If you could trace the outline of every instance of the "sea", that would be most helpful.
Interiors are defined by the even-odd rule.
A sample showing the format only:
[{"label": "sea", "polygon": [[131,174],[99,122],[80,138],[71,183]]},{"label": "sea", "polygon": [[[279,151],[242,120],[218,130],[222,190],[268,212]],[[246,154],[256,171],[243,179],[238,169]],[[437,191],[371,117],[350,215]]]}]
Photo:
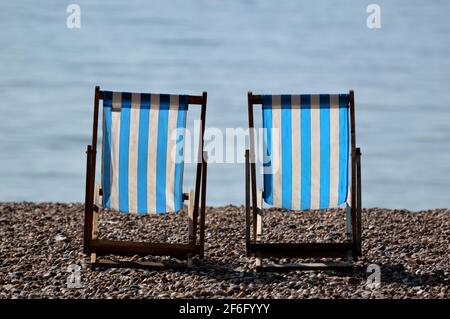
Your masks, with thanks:
[{"label": "sea", "polygon": [[[355,90],[357,143],[362,151],[362,206],[420,210],[450,206],[450,18],[450,1],[390,0],[295,1],[217,0],[130,1],[114,0],[26,1],[0,1],[0,201],[33,201],[80,202],[84,200],[86,160],[85,149],[91,138],[94,86],[109,90],[202,95],[202,91],[208,91],[207,129],[243,128],[247,127],[247,93],[346,93],[350,89]],[[208,170],[207,205],[244,204],[244,165],[237,160],[233,163],[210,163]],[[187,190],[194,185],[195,165],[186,164],[184,184]],[[261,113],[255,112],[256,126],[261,125]],[[194,111],[187,124],[189,129],[197,115]]]}]

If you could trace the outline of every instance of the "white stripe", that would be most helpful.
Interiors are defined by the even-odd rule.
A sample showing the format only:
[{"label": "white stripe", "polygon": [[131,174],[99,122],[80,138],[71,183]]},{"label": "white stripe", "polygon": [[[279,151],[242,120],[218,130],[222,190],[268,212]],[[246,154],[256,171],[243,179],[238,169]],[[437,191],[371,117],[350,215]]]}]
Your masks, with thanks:
[{"label": "white stripe", "polygon": [[119,162],[120,140],[120,128],[121,104],[122,94],[118,92],[113,92],[112,100],[111,121],[111,172],[110,176],[111,182],[111,187],[110,204],[112,209],[119,209],[118,187],[119,167]]},{"label": "white stripe", "polygon": [[311,158],[311,209],[318,209],[320,206],[320,95],[311,95]]},{"label": "white stripe", "polygon": [[148,148],[147,178],[147,203],[148,213],[156,213],[156,181],[157,155],[158,133],[158,123],[160,104],[160,95],[156,94],[152,94],[151,97],[150,114],[149,125]]},{"label": "white stripe", "polygon": [[112,95],[112,109],[119,110],[121,110],[122,104],[122,93],[120,92],[113,92]]},{"label": "white stripe", "polygon": [[273,157],[272,170],[273,185],[272,189],[273,193],[273,205],[277,207],[282,207],[282,164],[281,131],[282,126],[281,119],[281,95],[273,95],[272,98],[272,151]]},{"label": "white stripe", "polygon": [[330,192],[329,207],[337,207],[338,199],[339,170],[339,154],[340,150],[339,129],[339,95],[331,95],[330,98]]},{"label": "white stripe", "polygon": [[133,93],[131,98],[130,121],[129,155],[128,182],[128,186],[129,212],[133,213],[137,213],[137,201],[138,203],[137,194],[138,159],[138,150],[139,128],[139,120],[140,112],[141,94]]},{"label": "white stripe", "polygon": [[291,98],[291,104],[292,106],[291,111],[292,125],[291,123],[292,131],[292,196],[292,210],[299,210],[301,205],[300,204],[301,184],[300,180],[301,172],[301,133],[300,126],[301,128],[300,119],[301,121],[300,112],[300,95],[293,95]]},{"label": "white stripe", "polygon": [[176,147],[176,133],[177,119],[179,104],[179,95],[170,95],[170,102],[168,118],[168,137],[167,146],[166,169],[166,211],[175,211],[174,196],[174,191],[175,169]]},{"label": "white stripe", "polygon": [[[180,148],[182,149],[181,154],[182,156],[181,161],[182,161],[180,178],[182,187],[180,188],[183,188],[184,174],[184,159],[186,158],[185,152],[185,148],[186,140],[185,142],[186,132],[186,128],[187,114],[187,110],[186,112],[185,110],[184,115],[183,125],[181,129],[180,128],[176,129],[179,130],[177,134],[178,134],[178,137],[182,138],[182,142],[180,147],[180,144],[177,148],[179,149]],[[191,157],[186,157],[188,158],[190,158]],[[190,149],[190,147],[187,148]]]}]

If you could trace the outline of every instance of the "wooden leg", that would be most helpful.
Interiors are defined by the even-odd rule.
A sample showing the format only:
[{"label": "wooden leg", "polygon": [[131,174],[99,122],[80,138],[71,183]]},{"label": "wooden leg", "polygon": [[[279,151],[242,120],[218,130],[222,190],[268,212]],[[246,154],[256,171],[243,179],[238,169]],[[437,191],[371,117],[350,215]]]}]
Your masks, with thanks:
[{"label": "wooden leg", "polygon": [[[262,239],[262,230],[263,204],[262,190],[260,189],[259,188],[257,195],[257,201],[258,209],[257,216],[256,239],[256,243],[260,243]],[[256,265],[257,267],[262,265],[262,260],[259,255],[258,253],[256,256]]]},{"label": "wooden leg", "polygon": [[360,257],[361,253],[362,237],[362,222],[361,218],[362,218],[361,214],[362,210],[362,205],[361,200],[362,202],[361,196],[362,198],[361,189],[361,165],[360,161],[361,155],[360,148],[356,148],[356,154],[357,176],[357,200],[356,204],[357,224],[357,253]]},{"label": "wooden leg", "polygon": [[250,170],[249,155],[249,151],[248,148],[245,152],[245,217],[246,221],[245,228],[246,252],[246,256],[250,258],[250,242],[251,238],[250,229],[250,201],[251,203],[250,196]]},{"label": "wooden leg", "polygon": [[345,221],[346,229],[345,227],[346,233],[346,239],[347,241],[351,241],[352,237],[352,233],[351,214],[351,209],[349,205],[347,204],[346,203],[345,212]]},{"label": "wooden leg", "polygon": [[252,239],[253,243],[257,243],[257,218],[258,212],[257,214],[258,208],[258,206],[257,191],[255,192],[252,191],[257,187],[253,184],[257,184],[253,178],[253,169],[254,163],[251,163],[251,185],[252,193],[251,191],[252,209],[252,213],[253,211],[252,218]]},{"label": "wooden leg", "polygon": [[85,205],[84,228],[83,252],[87,254],[90,252],[89,245],[92,239],[91,237],[92,233],[92,211],[93,207],[92,202],[92,184],[91,186],[92,175],[95,175],[95,172],[92,172],[92,146],[88,144],[86,152],[86,180],[85,201]]},{"label": "wooden leg", "polygon": [[[345,207],[346,214],[345,218],[346,228],[346,239],[348,242],[352,242],[354,229],[353,226],[352,210],[350,206],[351,205],[346,204],[346,209]],[[353,255],[352,251],[349,250],[347,253],[347,257],[346,262],[347,264],[352,265],[353,261]]]},{"label": "wooden leg", "polygon": [[[355,245],[358,241],[357,236],[358,236],[357,231],[357,208],[356,201],[357,191],[356,186],[353,182],[350,196],[351,194],[351,203],[350,207],[351,217],[351,228],[352,232],[351,233],[352,237],[352,241]],[[352,165],[355,169],[352,170],[352,174],[355,174],[355,181],[356,179],[356,159],[352,159]]]},{"label": "wooden leg", "polygon": [[353,265],[354,261],[355,261],[353,252],[350,249],[347,253],[347,261],[346,259],[347,264],[352,265]]},{"label": "wooden leg", "polygon": [[98,263],[97,254],[95,253],[91,253],[90,257],[91,269],[93,270],[97,267]]},{"label": "wooden leg", "polygon": [[193,230],[194,242],[197,242],[198,216],[199,217],[200,198],[201,188],[201,180],[202,164],[200,161],[197,165],[197,173],[195,186],[194,197],[194,201],[193,222]]},{"label": "wooden leg", "polygon": [[199,258],[202,259],[204,258],[205,226],[205,221],[206,215],[205,217],[206,201],[206,196],[207,174],[207,165],[208,157],[207,152],[204,151],[203,154],[202,172],[201,193],[200,219],[200,232],[199,236],[200,244],[200,249]]},{"label": "wooden leg", "polygon": [[98,235],[98,218],[99,206],[100,208],[99,201],[100,187],[97,183],[95,186],[94,193],[94,208],[92,226],[92,237],[93,239],[97,239]]},{"label": "wooden leg", "polygon": [[[192,189],[191,189],[188,194],[189,198],[188,199],[188,228],[189,244],[195,244],[194,239],[194,221],[193,217],[194,209],[194,193]],[[192,256],[193,255],[189,254],[187,260],[187,265],[189,268],[192,267]]]},{"label": "wooden leg", "polygon": [[[94,190],[93,210],[92,223],[92,239],[94,240],[98,238],[98,222],[99,202],[100,186],[96,183]],[[97,257],[96,253],[91,253],[90,260],[91,258],[91,265],[95,265],[97,262]]]},{"label": "wooden leg", "polygon": [[188,224],[189,242],[190,244],[194,244],[194,220],[193,216],[194,208],[194,193],[192,189],[191,189],[188,194]]}]

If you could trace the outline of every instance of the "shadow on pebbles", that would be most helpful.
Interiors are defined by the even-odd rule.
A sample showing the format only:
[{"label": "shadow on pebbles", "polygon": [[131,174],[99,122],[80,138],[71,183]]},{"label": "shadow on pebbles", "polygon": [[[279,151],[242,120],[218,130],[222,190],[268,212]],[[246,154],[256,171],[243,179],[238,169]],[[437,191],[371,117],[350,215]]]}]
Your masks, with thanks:
[{"label": "shadow on pebbles", "polygon": [[[193,269],[177,271],[154,271],[134,269],[107,269],[90,271],[89,260],[82,252],[83,204],[41,203],[1,203],[0,208],[0,298],[357,298],[449,298],[449,269],[450,211],[445,209],[414,212],[374,208],[363,210],[363,257],[359,259],[352,274],[342,274],[330,272],[304,272],[253,274],[254,259],[245,257],[244,208],[232,206],[207,208],[205,260],[201,261],[195,260]],[[290,213],[270,208],[264,218],[264,242],[278,242],[338,241],[344,239],[344,214],[336,209],[323,212]],[[100,237],[109,239],[153,241],[187,242],[187,221],[185,213],[138,217],[111,212],[101,212],[100,217]],[[381,286],[372,289],[365,284],[369,274],[365,272],[368,264],[378,264],[381,270]],[[80,265],[81,288],[67,288],[70,265]],[[283,260],[280,262],[295,262],[295,260]]]}]

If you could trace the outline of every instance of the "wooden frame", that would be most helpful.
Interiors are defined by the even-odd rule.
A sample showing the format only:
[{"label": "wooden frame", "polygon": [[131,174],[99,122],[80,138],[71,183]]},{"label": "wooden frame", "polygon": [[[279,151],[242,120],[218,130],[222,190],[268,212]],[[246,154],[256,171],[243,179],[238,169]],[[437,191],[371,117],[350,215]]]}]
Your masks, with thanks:
[{"label": "wooden frame", "polygon": [[[262,104],[262,95],[254,95],[248,91],[248,119],[250,136],[250,149],[246,149],[245,158],[246,234],[246,247],[247,257],[256,256],[256,271],[278,271],[301,270],[352,270],[354,261],[361,253],[362,236],[361,219],[361,178],[360,159],[361,155],[360,148],[356,148],[355,115],[355,107],[354,92],[350,89],[349,94],[350,130],[351,156],[351,180],[350,184],[351,194],[349,210],[350,220],[348,224],[350,235],[347,242],[339,243],[261,243],[263,210],[262,206],[262,189],[257,192],[254,135],[253,109],[255,104]],[[262,266],[262,259],[267,257],[282,258],[346,258],[347,262],[339,263],[310,263],[290,265],[274,265]],[[252,228],[252,234],[249,233]]]},{"label": "wooden frame", "polygon": [[[90,255],[92,268],[99,266],[114,267],[159,268],[178,268],[192,265],[192,257],[198,255],[201,260],[204,256],[205,214],[206,196],[207,154],[203,150],[206,113],[207,93],[203,92],[202,96],[188,96],[188,104],[201,106],[200,118],[201,124],[198,159],[196,175],[195,190],[188,193],[183,193],[183,200],[188,200],[188,216],[189,242],[185,244],[130,242],[103,240],[97,238],[97,216],[100,211],[99,198],[102,194],[101,188],[95,184],[95,178],[99,109],[99,101],[103,99],[103,93],[97,85],[95,88],[92,143],[87,146],[87,157],[85,203],[83,252]],[[186,263],[164,262],[151,262],[115,261],[97,258],[102,255],[117,254],[125,256],[164,255],[188,260]],[[197,231],[199,227],[199,237],[197,240]],[[199,210],[200,212],[200,223],[199,219]]]}]

